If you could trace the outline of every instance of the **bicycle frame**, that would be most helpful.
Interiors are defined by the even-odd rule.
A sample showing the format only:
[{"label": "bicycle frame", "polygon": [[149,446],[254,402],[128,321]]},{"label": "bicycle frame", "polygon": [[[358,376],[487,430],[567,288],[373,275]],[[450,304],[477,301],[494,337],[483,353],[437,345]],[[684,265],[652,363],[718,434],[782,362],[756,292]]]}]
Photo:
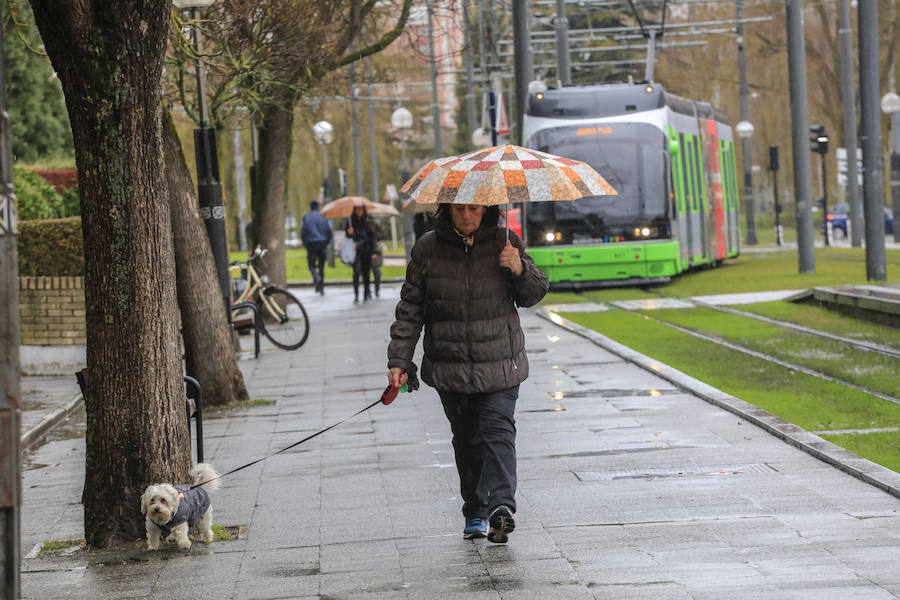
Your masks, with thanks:
[{"label": "bicycle frame", "polygon": [[246,280],[248,285],[234,302],[236,304],[247,301],[256,302],[264,306],[269,315],[279,322],[285,322],[288,318],[286,313],[277,303],[260,292],[271,285],[264,281],[255,270],[252,263],[255,259],[265,254],[265,250],[261,252],[258,250],[245,261],[241,261],[229,266],[231,270],[239,269],[246,264],[247,272]]}]

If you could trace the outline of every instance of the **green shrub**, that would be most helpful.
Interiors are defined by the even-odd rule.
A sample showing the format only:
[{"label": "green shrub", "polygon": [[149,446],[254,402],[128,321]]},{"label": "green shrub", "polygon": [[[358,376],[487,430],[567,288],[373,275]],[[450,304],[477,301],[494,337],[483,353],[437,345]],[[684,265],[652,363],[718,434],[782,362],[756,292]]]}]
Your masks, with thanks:
[{"label": "green shrub", "polygon": [[17,239],[18,249],[19,272],[20,276],[82,276],[84,272],[84,260],[81,221],[80,217],[67,217],[69,218],[25,221],[20,221]]},{"label": "green shrub", "polygon": [[13,173],[14,187],[17,199],[17,213],[20,221],[26,221],[38,219],[52,219],[66,216],[64,201],[61,195],[55,191],[52,185],[40,176],[25,168],[14,166]]}]

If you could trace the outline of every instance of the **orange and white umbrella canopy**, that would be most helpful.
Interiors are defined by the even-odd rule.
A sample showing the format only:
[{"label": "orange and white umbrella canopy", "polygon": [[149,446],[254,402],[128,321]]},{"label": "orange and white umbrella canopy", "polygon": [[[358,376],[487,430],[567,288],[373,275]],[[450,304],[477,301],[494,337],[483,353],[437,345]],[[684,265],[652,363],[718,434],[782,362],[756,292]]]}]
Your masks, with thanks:
[{"label": "orange and white umbrella canopy", "polygon": [[611,185],[598,173],[586,163],[514,145],[501,145],[464,154],[432,160],[421,169],[400,189],[421,204],[437,204],[441,203],[495,205],[507,203],[546,201],[569,201],[590,196],[618,194]]}]

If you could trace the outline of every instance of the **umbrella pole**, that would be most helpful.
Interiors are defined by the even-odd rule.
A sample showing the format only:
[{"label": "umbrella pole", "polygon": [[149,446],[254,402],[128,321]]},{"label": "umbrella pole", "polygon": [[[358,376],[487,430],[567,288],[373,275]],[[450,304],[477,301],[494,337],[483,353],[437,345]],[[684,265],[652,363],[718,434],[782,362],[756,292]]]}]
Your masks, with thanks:
[{"label": "umbrella pole", "polygon": [[509,240],[509,225],[510,215],[509,206],[509,202],[507,202],[506,205],[506,216],[505,220],[506,228],[506,240],[508,246]]}]

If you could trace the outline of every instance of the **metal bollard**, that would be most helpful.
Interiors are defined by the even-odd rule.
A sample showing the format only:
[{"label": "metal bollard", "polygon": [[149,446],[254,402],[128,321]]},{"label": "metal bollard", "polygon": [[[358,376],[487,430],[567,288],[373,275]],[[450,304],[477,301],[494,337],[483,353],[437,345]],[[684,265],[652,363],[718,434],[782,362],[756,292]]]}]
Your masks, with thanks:
[{"label": "metal bollard", "polygon": [[[202,409],[203,405],[202,398],[202,389],[198,381],[192,377],[185,375],[184,377],[186,397],[186,406],[188,422],[188,429],[190,434],[190,420],[193,415],[195,420],[197,463],[203,463],[203,440],[202,417]],[[187,395],[187,390],[188,384],[194,388],[195,394],[193,398]],[[194,404],[192,408],[190,399],[194,399]]]}]

